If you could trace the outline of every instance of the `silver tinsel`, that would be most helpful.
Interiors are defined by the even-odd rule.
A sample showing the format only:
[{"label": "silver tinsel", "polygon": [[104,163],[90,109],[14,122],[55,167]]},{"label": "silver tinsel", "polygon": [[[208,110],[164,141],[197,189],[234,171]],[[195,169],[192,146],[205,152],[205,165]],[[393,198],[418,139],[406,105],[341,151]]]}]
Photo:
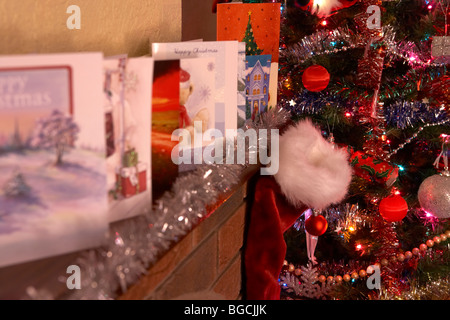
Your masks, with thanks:
[{"label": "silver tinsel", "polygon": [[302,63],[315,56],[325,54],[335,53],[365,45],[365,38],[362,34],[354,32],[347,28],[341,28],[341,27],[330,31],[326,30],[321,30],[304,38],[298,43],[293,45],[280,53],[281,57],[285,59],[290,64],[295,64]]},{"label": "silver tinsel", "polygon": [[[360,208],[358,204],[344,203],[346,204],[339,204],[341,205],[331,206],[320,213],[325,217],[328,223],[328,229],[340,234],[344,234],[351,227],[355,230],[359,228],[366,227],[371,227],[372,223],[372,218],[369,212]],[[305,227],[304,222],[304,217],[303,215],[297,219],[293,226],[297,231],[304,230]]]},{"label": "silver tinsel", "polygon": [[450,277],[445,277],[438,280],[429,280],[425,285],[420,285],[417,281],[413,281],[411,285],[409,290],[402,292],[400,296],[393,295],[383,288],[380,296],[380,300],[450,300]]},{"label": "silver tinsel", "polygon": [[[243,171],[253,164],[211,164],[197,165],[196,170],[178,177],[174,183],[170,192],[166,192],[155,204],[152,209],[135,218],[111,225],[107,239],[107,243],[102,247],[81,252],[74,264],[79,266],[83,275],[80,290],[76,290],[69,296],[53,296],[49,289],[29,287],[24,295],[25,299],[34,299],[38,300],[51,299],[103,300],[114,299],[123,293],[143,275],[157,260],[196,226],[203,219],[209,214],[206,208],[215,206],[220,200],[225,200],[239,182]],[[282,108],[273,108],[260,116],[257,120],[247,122],[241,130],[256,129],[266,129],[270,135],[270,129],[278,129],[287,123],[290,118],[290,113]],[[248,160],[251,153],[259,152],[258,147],[251,147],[246,151]],[[68,275],[60,275],[60,281],[65,282]],[[233,149],[226,152],[236,152],[236,143]],[[267,138],[258,136],[259,140]],[[267,143],[268,150],[271,143]]]},{"label": "silver tinsel", "polygon": [[[295,65],[303,63],[312,58],[319,55],[332,54],[356,48],[362,48],[367,45],[368,39],[366,34],[359,32],[355,32],[348,28],[339,27],[333,30],[321,30],[315,33],[305,37],[299,42],[282,51],[280,55],[287,63]],[[382,28],[382,41],[387,47],[386,53],[387,57],[402,58],[413,67],[424,66],[430,66],[435,67],[444,66],[446,62],[434,62],[430,52],[430,48],[418,48],[412,41],[395,41],[396,32],[392,26],[387,25]]]}]

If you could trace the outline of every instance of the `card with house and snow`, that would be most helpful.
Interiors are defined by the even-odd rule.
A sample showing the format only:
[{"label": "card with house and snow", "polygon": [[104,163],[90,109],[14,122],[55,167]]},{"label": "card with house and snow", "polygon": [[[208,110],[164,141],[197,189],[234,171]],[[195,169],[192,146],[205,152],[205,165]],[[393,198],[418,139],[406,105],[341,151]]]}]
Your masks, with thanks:
[{"label": "card with house and snow", "polygon": [[0,267],[94,247],[103,243],[108,226],[106,217],[107,207],[107,198],[105,160],[105,138],[102,85],[103,81],[102,63],[104,56],[100,53],[80,53],[27,56],[0,56]]},{"label": "card with house and snow", "polygon": [[271,55],[271,72],[272,76],[269,88],[269,99],[268,104],[269,108],[276,106],[277,102],[278,64],[279,56],[280,28],[281,10],[281,3],[236,3],[222,3],[217,5],[217,41],[227,41],[234,40],[241,41],[246,43],[246,55]]},{"label": "card with house and snow", "polygon": [[105,81],[104,86],[104,102],[106,134],[106,160],[109,207],[108,216],[110,222],[126,219],[144,213],[151,205],[151,134],[153,59],[149,57],[129,58],[125,56],[107,58],[104,62]]},{"label": "card with house and snow", "polygon": [[255,120],[259,115],[267,110],[269,98],[270,75],[271,65],[271,55],[261,55],[257,56],[246,56],[246,92],[247,98],[245,110],[246,118],[247,119]]}]

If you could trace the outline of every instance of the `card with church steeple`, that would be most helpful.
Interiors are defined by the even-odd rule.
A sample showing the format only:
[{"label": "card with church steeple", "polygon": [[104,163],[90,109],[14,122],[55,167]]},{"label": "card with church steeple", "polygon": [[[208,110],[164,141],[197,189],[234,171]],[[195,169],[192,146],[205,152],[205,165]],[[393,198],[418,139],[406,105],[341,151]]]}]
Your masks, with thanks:
[{"label": "card with church steeple", "polygon": [[0,57],[0,267],[99,246],[103,243],[108,226],[107,219],[107,203],[104,120],[102,87],[103,81],[102,67],[103,53],[64,54],[11,56]]},{"label": "card with church steeple", "polygon": [[281,3],[223,3],[217,5],[217,40],[221,41],[238,40],[246,43],[246,56],[259,55],[271,55],[271,72],[272,76],[270,81],[268,106],[272,107],[276,105],[278,72],[280,30]]}]

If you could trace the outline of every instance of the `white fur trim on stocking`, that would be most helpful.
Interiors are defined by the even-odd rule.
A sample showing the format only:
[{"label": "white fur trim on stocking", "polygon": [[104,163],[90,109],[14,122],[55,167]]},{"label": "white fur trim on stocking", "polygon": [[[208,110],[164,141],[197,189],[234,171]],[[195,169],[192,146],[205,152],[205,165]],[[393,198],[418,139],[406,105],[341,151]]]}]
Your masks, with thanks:
[{"label": "white fur trim on stocking", "polygon": [[332,144],[326,141],[322,136],[320,131],[314,126],[310,120],[303,120],[290,128],[280,137],[279,146],[279,168],[278,173],[274,176],[281,188],[281,190],[290,203],[296,206],[303,204],[315,209],[322,210],[332,204],[341,202],[347,194],[352,175],[352,169],[347,159],[349,154],[343,149],[333,148]]}]

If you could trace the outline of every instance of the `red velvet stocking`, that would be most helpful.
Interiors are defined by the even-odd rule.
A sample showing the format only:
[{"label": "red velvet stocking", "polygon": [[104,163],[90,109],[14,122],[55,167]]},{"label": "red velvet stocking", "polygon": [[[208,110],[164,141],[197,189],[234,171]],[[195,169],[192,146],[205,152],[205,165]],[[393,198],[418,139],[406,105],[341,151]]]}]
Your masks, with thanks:
[{"label": "red velvet stocking", "polygon": [[251,300],[279,300],[280,296],[280,287],[278,282],[278,278],[282,268],[286,252],[286,244],[283,237],[283,233],[287,230],[308,207],[304,206],[299,208],[294,207],[288,203],[281,191],[279,186],[272,176],[262,176],[255,185],[254,202],[251,211],[250,216],[244,256],[246,280],[246,299]]}]

